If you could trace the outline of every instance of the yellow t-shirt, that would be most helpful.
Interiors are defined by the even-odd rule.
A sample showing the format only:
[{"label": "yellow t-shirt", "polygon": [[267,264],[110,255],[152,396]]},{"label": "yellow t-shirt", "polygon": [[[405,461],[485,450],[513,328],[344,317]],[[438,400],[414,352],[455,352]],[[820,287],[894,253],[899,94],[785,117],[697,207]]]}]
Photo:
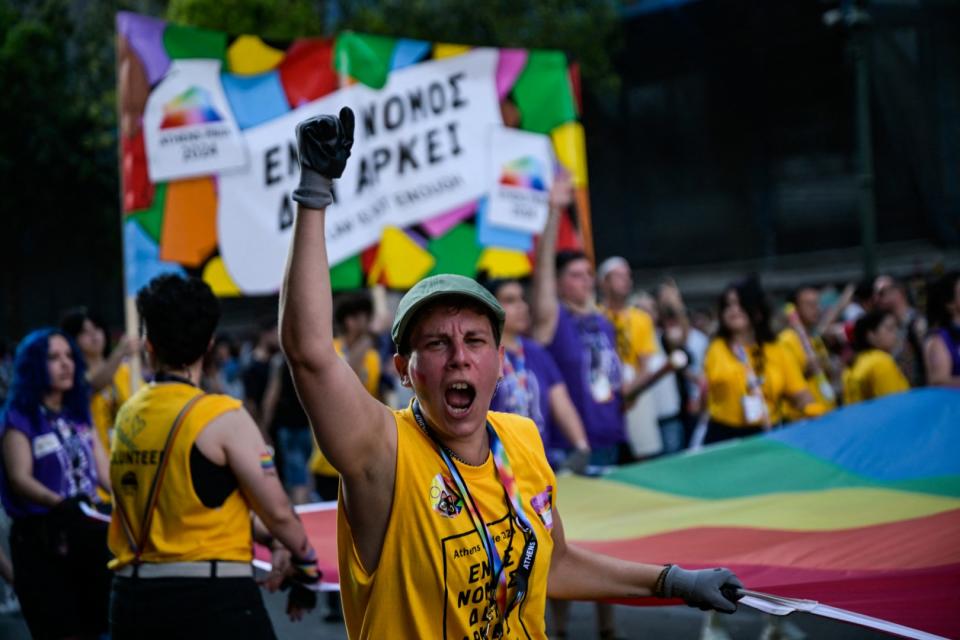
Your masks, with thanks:
[{"label": "yellow t-shirt", "polygon": [[[706,353],[704,367],[708,390],[707,407],[711,419],[731,427],[761,426],[761,424],[748,424],[744,415],[743,399],[747,392],[747,368],[733,353],[725,340],[719,338],[712,341]],[[799,368],[780,345],[773,343],[763,343],[763,361],[761,367],[760,350],[757,346],[747,350],[755,374],[762,379],[762,388],[766,407],[772,426],[781,421],[780,407],[785,397],[806,390],[805,381]]]},{"label": "yellow t-shirt", "polygon": [[[250,562],[252,558],[252,537],[248,504],[239,490],[234,490],[218,508],[209,508],[199,500],[192,482],[190,460],[191,450],[199,434],[214,419],[225,413],[239,409],[242,402],[225,395],[209,394],[202,396],[187,414],[172,446],[141,561],[153,563],[211,560]],[[135,556],[123,528],[118,510],[122,507],[130,519],[135,539],[139,538],[149,493],[170,430],[180,412],[191,398],[203,394],[198,388],[182,383],[153,383],[143,387],[121,408],[113,435],[110,472],[115,507],[108,534],[108,546],[116,557],[109,565],[112,570],[131,563]]]},{"label": "yellow t-shirt", "polygon": [[[418,428],[410,408],[394,412],[398,431],[396,480],[393,502],[378,567],[369,574],[361,564],[340,497],[337,532],[341,589],[348,636],[351,640],[390,638],[478,638],[486,603],[484,589],[489,577],[488,560],[480,537],[458,495],[447,468],[429,438]],[[491,412],[487,416],[505,447],[521,494],[525,513],[536,535],[538,545],[525,600],[511,611],[504,639],[545,639],[545,611],[547,580],[553,548],[551,535],[553,507],[556,503],[556,479],[547,462],[536,426],[528,419],[510,414]],[[480,468],[456,463],[497,545],[506,570],[512,572],[517,567],[524,547],[523,535],[511,516],[490,456]],[[507,603],[511,602],[516,589],[508,588]]]},{"label": "yellow t-shirt", "polygon": [[[785,351],[788,357],[792,359],[799,369],[803,373],[807,366],[807,355],[799,336],[794,329],[788,327],[781,332],[778,337],[778,343]],[[825,412],[832,410],[836,407],[836,399],[830,399],[825,396],[821,388],[820,380],[818,376],[805,377],[807,390],[811,393],[815,401],[822,406]],[[825,345],[819,336],[815,336],[809,339],[821,368],[829,361],[829,356]],[[803,413],[795,408],[791,402],[784,402],[781,407],[785,420],[798,420],[805,417]]]},{"label": "yellow t-shirt", "polygon": [[656,344],[656,332],[651,316],[642,310],[634,307],[628,307],[617,312],[603,307],[603,311],[615,329],[617,353],[623,363],[635,368],[638,358],[651,356],[658,351]]},{"label": "yellow t-shirt", "polygon": [[132,386],[132,380],[130,368],[127,363],[122,363],[115,372],[110,385],[93,394],[91,398],[90,407],[91,417],[97,434],[104,448],[105,452],[109,453],[110,449],[111,432],[120,407],[130,398]]},{"label": "yellow t-shirt", "polygon": [[852,365],[843,372],[844,403],[848,405],[885,395],[897,393],[909,390],[910,385],[891,355],[881,350],[871,349],[857,355]]},{"label": "yellow t-shirt", "polygon": [[[368,349],[364,355],[361,381],[369,393],[374,397],[378,397],[380,379],[381,375],[381,365],[378,352],[374,349]],[[319,448],[314,440],[313,452],[309,465],[311,473],[322,476],[332,477],[337,476],[338,472],[326,458]],[[343,343],[341,338],[335,338],[333,342],[335,350],[340,357],[344,358]]]}]

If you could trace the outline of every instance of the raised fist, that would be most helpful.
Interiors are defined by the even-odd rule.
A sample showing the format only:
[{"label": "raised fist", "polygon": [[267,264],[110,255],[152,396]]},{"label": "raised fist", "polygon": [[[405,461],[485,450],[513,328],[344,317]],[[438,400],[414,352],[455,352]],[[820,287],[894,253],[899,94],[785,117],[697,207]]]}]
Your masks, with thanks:
[{"label": "raised fist", "polygon": [[322,209],[332,202],[332,180],[340,177],[343,172],[353,144],[354,124],[354,115],[350,107],[343,107],[340,112],[339,117],[331,115],[316,116],[299,123],[296,128],[296,133],[301,170],[300,183],[293,195],[293,199],[305,206],[316,209]]}]

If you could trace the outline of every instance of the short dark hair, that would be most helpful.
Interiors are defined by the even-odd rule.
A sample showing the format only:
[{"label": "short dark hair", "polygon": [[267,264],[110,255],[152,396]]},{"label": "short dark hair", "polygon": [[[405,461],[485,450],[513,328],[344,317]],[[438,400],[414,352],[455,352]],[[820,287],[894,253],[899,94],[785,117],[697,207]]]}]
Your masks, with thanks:
[{"label": "short dark hair", "polygon": [[346,296],[340,300],[335,309],[334,316],[334,320],[338,329],[343,330],[344,324],[347,318],[355,315],[364,314],[372,317],[373,309],[372,301],[367,293],[354,293]]},{"label": "short dark hair", "polygon": [[219,302],[208,285],[200,279],[193,277],[186,278],[175,274],[165,274],[154,278],[137,295],[136,304],[147,339],[151,344],[158,360],[162,365],[177,368],[193,364],[206,353],[220,317]]},{"label": "short dark hair", "polygon": [[579,250],[562,250],[557,253],[555,257],[555,267],[557,276],[561,276],[566,267],[573,262],[584,259],[589,260],[587,254]]},{"label": "short dark hair", "polygon": [[451,294],[438,297],[418,309],[410,321],[407,329],[397,347],[397,353],[402,356],[409,356],[412,350],[410,343],[410,337],[418,324],[429,312],[438,307],[444,307],[450,310],[460,311],[466,309],[484,316],[489,320],[496,345],[500,346],[501,336],[501,329],[499,320],[489,308],[472,298],[455,294]]},{"label": "short dark hair", "polygon": [[873,348],[868,339],[868,334],[874,332],[886,318],[893,315],[890,311],[878,309],[874,309],[866,313],[857,319],[854,325],[852,340],[852,346],[855,353],[860,353]]}]

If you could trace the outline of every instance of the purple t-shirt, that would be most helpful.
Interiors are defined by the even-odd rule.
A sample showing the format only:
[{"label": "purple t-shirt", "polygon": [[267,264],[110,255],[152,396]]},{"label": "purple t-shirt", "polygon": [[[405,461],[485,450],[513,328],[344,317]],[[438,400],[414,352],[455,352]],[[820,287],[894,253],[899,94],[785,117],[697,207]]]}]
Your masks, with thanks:
[{"label": "purple t-shirt", "polygon": [[541,345],[522,337],[518,339],[522,350],[518,352],[507,349],[503,376],[491,403],[491,410],[517,414],[532,419],[537,426],[544,443],[545,449],[549,447],[551,426],[552,422],[549,409],[549,390],[555,385],[563,382],[560,372],[549,353]]},{"label": "purple t-shirt", "polygon": [[[18,430],[30,440],[33,463],[33,477],[53,492],[66,498],[82,494],[94,500],[97,483],[97,475],[93,449],[94,431],[89,425],[77,423],[62,415],[41,410],[35,421],[11,407],[4,417],[4,423],[0,431],[0,437],[9,429]],[[5,510],[13,518],[47,513],[49,508],[26,501],[12,492],[5,472],[0,474],[0,496]]]},{"label": "purple t-shirt", "polygon": [[[561,304],[555,334],[547,349],[554,359],[566,384],[571,398],[583,422],[590,445],[594,449],[616,445],[625,440],[625,425],[622,409],[622,366],[616,351],[615,331],[609,321],[600,313],[574,314]],[[554,444],[566,448],[570,446],[560,434],[554,433],[552,437]]]}]

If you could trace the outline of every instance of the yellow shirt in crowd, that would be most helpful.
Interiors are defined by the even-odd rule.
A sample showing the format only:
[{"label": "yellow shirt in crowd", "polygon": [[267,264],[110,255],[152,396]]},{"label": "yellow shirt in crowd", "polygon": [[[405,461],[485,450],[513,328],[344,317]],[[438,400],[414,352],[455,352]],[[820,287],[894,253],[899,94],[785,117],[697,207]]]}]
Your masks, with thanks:
[{"label": "yellow shirt in crowd", "polygon": [[615,331],[617,344],[617,353],[624,364],[635,367],[638,359],[652,355],[658,351],[656,344],[656,331],[651,316],[644,311],[635,307],[629,307],[617,311],[606,308],[601,309],[613,326]]},{"label": "yellow shirt in crowd", "polygon": [[190,462],[191,450],[198,436],[211,421],[223,414],[241,408],[240,401],[225,395],[207,394],[188,384],[173,383],[152,383],[141,388],[120,410],[113,436],[110,460],[110,476],[115,507],[108,534],[108,545],[115,558],[109,565],[112,570],[131,563],[135,556],[124,530],[118,510],[122,508],[132,522],[134,539],[138,539],[153,479],[157,471],[168,434],[178,415],[192,397],[202,395],[187,415],[173,443],[141,561],[153,563],[211,560],[250,562],[252,558],[252,537],[248,502],[236,488],[219,507],[209,508],[201,502],[192,483]]},{"label": "yellow shirt in crowd", "polygon": [[[379,354],[375,349],[368,349],[364,355],[361,381],[369,393],[374,397],[378,397],[381,374],[381,364]],[[314,441],[314,450],[310,462],[311,473],[318,475],[331,477],[339,475],[337,471],[326,458]],[[337,354],[342,358],[344,357],[343,342],[341,338],[335,338],[333,342]]]},{"label": "yellow shirt in crowd", "polygon": [[[486,603],[485,587],[490,578],[488,560],[480,537],[433,442],[420,430],[409,408],[394,412],[398,437],[394,498],[378,566],[370,573],[361,564],[340,495],[337,530],[339,566],[347,633],[350,640],[389,638],[478,638]],[[503,638],[545,640],[545,612],[547,581],[553,548],[552,531],[557,481],[547,462],[536,426],[527,418],[491,411],[487,417],[504,445],[519,488],[525,512],[536,535],[538,545],[525,600],[511,611]],[[512,517],[491,457],[478,468],[455,462],[495,541],[506,570],[511,573],[518,567],[525,544],[523,534]],[[508,588],[507,603],[513,599],[515,588]]]},{"label": "yellow shirt in crowd", "polygon": [[[706,353],[704,367],[708,390],[707,407],[710,419],[731,427],[763,426],[760,424],[748,424],[744,415],[743,399],[747,392],[748,369],[733,353],[725,340],[719,338],[712,341]],[[772,425],[778,424],[782,418],[780,410],[783,399],[806,390],[806,385],[800,369],[781,346],[775,343],[763,343],[762,348],[763,357],[761,364],[760,349],[755,346],[747,350],[755,374],[762,379],[762,387],[766,408]]]},{"label": "yellow shirt in crowd", "polygon": [[899,368],[891,355],[881,350],[871,349],[857,355],[851,366],[846,369],[843,374],[843,387],[844,403],[848,405],[885,395],[906,391],[910,388],[909,383]]},{"label": "yellow shirt in crowd", "polygon": [[105,451],[109,453],[110,449],[111,432],[120,407],[128,400],[131,394],[132,386],[131,370],[127,363],[122,363],[117,369],[109,385],[92,395],[90,405],[91,418],[97,434]]},{"label": "yellow shirt in crowd", "polygon": [[[807,369],[808,357],[798,333],[792,328],[787,327],[778,335],[778,343],[785,350],[787,354],[797,365],[802,373]],[[805,377],[807,389],[811,394],[816,402],[822,406],[826,412],[832,410],[836,407],[836,400],[824,397],[818,376]],[[829,355],[822,339],[818,336],[808,338],[821,368],[829,361]],[[787,401],[782,408],[784,419],[793,421],[805,418],[804,414]]]}]

